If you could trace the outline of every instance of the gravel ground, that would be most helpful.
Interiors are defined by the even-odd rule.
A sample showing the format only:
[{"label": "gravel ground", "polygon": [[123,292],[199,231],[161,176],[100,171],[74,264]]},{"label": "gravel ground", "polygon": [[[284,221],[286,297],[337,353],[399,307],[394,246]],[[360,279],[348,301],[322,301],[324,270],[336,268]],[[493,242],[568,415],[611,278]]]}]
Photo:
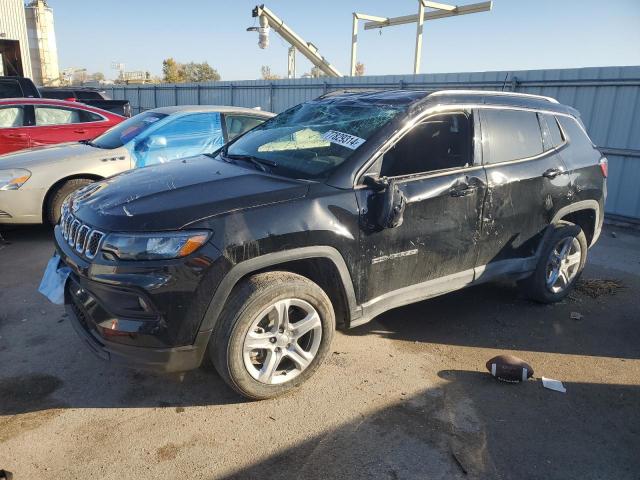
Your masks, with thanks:
[{"label": "gravel ground", "polygon": [[[381,479],[640,479],[640,233],[608,228],[591,254],[583,279],[614,281],[587,283],[562,303],[544,307],[523,299],[512,284],[487,284],[388,312],[366,326],[337,334],[329,360],[300,391],[280,399],[248,403],[228,389],[215,373],[203,370],[187,373],[183,378],[152,375],[109,365],[94,357],[75,335],[61,307],[50,304],[35,291],[52,248],[49,230],[31,227],[2,232],[8,243],[0,243],[0,468],[13,472],[15,479],[267,478],[290,479],[372,478]],[[519,385],[500,384],[485,372],[484,362],[500,353],[512,353],[528,361],[535,370],[534,379]],[[542,388],[540,376],[563,380],[566,395]],[[572,320],[572,311],[582,315]]]}]

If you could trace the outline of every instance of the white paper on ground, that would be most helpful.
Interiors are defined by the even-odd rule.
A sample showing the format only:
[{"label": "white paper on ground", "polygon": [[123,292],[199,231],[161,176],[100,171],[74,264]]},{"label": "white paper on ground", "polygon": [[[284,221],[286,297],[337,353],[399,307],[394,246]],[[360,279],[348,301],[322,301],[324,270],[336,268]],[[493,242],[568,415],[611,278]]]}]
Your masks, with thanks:
[{"label": "white paper on ground", "polygon": [[566,393],[566,389],[563,385],[561,381],[553,379],[542,377],[543,387],[556,391],[563,393]]}]

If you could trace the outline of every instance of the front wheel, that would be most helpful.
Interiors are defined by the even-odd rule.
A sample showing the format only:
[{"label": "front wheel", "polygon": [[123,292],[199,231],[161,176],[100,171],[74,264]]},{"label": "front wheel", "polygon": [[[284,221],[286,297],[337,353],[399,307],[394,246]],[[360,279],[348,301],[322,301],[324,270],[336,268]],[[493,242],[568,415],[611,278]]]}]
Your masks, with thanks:
[{"label": "front wheel", "polygon": [[548,227],[554,229],[542,248],[541,254],[535,271],[530,277],[519,283],[526,295],[534,300],[544,303],[552,303],[561,300],[568,294],[579,278],[586,262],[588,246],[584,233],[578,225],[564,221]]},{"label": "front wheel", "polygon": [[81,188],[94,182],[95,181],[87,178],[75,178],[66,181],[52,192],[47,202],[45,212],[47,221],[52,225],[56,225],[60,218],[61,212],[61,208],[64,202],[72,193]]},{"label": "front wheel", "polygon": [[217,371],[228,384],[242,395],[252,399],[263,399],[275,397],[297,387],[313,375],[328,353],[335,329],[334,311],[327,295],[317,284],[302,276],[287,272],[267,272],[251,276],[242,282],[233,290],[224,308],[209,346],[209,355]]}]

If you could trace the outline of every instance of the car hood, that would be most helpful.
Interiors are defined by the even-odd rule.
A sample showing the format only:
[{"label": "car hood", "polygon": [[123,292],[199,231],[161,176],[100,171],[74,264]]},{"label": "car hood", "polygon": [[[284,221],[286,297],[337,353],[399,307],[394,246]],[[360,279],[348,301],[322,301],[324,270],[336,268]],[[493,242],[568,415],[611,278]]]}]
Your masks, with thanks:
[{"label": "car hood", "polygon": [[79,157],[92,158],[97,157],[109,159],[115,156],[120,156],[125,155],[125,151],[121,149],[102,149],[85,144],[76,142],[70,142],[50,146],[36,147],[5,155],[0,157],[0,168],[25,168],[29,169],[39,166],[54,163]]},{"label": "car hood", "polygon": [[177,161],[131,170],[91,185],[79,191],[71,200],[72,212],[84,222],[107,231],[157,231],[179,229],[214,216],[229,212],[304,197],[309,187],[308,182],[284,178],[230,164],[203,155]]}]

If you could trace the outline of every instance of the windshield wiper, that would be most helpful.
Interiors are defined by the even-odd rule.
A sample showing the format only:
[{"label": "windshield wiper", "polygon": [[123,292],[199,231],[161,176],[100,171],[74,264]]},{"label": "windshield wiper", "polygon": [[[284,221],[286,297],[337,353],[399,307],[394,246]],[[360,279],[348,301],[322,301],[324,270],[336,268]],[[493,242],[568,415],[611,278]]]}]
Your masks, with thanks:
[{"label": "windshield wiper", "polygon": [[77,142],[79,143],[95,147],[97,145],[95,145],[90,141],[92,140],[81,140]]},{"label": "windshield wiper", "polygon": [[277,162],[257,157],[251,155],[235,154],[227,154],[222,158],[226,158],[232,160],[241,160],[250,162],[260,170],[266,173],[270,173],[270,170],[265,167],[265,165],[272,167],[276,167],[278,166]]}]

